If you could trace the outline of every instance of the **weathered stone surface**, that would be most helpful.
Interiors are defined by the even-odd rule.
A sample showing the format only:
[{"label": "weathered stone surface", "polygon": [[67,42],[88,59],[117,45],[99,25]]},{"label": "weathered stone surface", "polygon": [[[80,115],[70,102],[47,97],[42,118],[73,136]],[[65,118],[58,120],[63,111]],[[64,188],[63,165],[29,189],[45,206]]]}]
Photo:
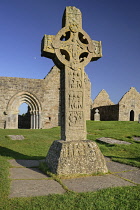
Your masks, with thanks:
[{"label": "weathered stone surface", "polygon": [[[44,129],[54,127],[60,125],[60,106],[61,108],[60,99],[60,71],[55,65],[44,79],[31,79],[11,77],[0,77],[0,128],[17,129],[18,127],[18,120],[19,106],[24,102],[28,104],[30,108],[30,116],[31,124],[29,128],[37,129],[38,128],[42,128]],[[90,118],[90,107],[92,103],[90,93],[91,85],[88,77],[86,73],[84,73],[85,92],[86,102],[86,107],[85,116],[88,121]]]},{"label": "weathered stone surface", "polygon": [[110,99],[108,93],[103,89],[97,96],[94,100],[93,103],[92,108],[100,107],[101,106],[114,105],[114,104]]},{"label": "weathered stone surface", "polygon": [[7,136],[11,138],[9,139],[16,140],[24,140],[24,136],[22,135],[9,135]]},{"label": "weathered stone surface", "polygon": [[[9,183],[11,184],[9,197],[22,197],[39,196],[44,195],[65,193],[65,191],[59,183],[53,180],[43,177],[42,178],[43,174],[41,176],[41,170],[40,172],[36,170],[33,168],[26,170],[28,168],[21,167],[20,166],[21,163],[21,165],[26,167],[30,167],[37,166],[38,162],[41,161],[45,161],[43,160],[17,160],[11,159],[13,160],[9,160],[9,161],[12,166],[11,170],[12,168],[14,169],[10,175],[11,182]],[[140,170],[137,168],[132,166],[111,161],[110,158],[105,157],[109,170],[115,173],[104,175],[90,176],[74,178],[69,178],[61,179],[62,183],[66,186],[67,186],[69,190],[72,190],[76,192],[87,192],[99,190],[104,188],[122,186],[130,186],[137,185],[140,181]],[[20,167],[20,169],[21,170],[14,170],[19,168],[14,168],[12,167]],[[21,180],[16,180],[17,178]]]},{"label": "weathered stone surface", "polygon": [[71,140],[86,140],[86,136],[85,99],[84,69],[85,66],[91,61],[97,60],[102,56],[101,43],[96,41],[91,40],[87,33],[82,29],[82,25],[81,14],[80,10],[74,7],[66,7],[63,17],[63,28],[58,32],[56,36],[45,35],[42,41],[41,55],[45,57],[51,58],[54,62],[60,69],[60,84],[61,106],[61,139],[70,141]]},{"label": "weathered stone surface", "polygon": [[10,179],[22,179],[26,180],[31,179],[47,179],[48,177],[47,175],[42,173],[38,168],[25,168],[22,167],[18,168],[10,168]]},{"label": "weathered stone surface", "polygon": [[100,113],[100,120],[105,121],[109,120],[112,121],[138,121],[139,123],[140,104],[140,93],[133,87],[131,87],[129,91],[126,93],[124,95],[121,99],[118,104],[114,105],[113,106],[113,102],[110,101],[109,96],[106,92],[105,90],[102,90],[94,100],[93,103],[92,107],[93,107],[91,114],[91,119],[94,120],[94,114],[96,109],[98,108]]},{"label": "weathered stone surface", "polygon": [[9,196],[10,198],[17,197],[25,197],[40,196],[44,196],[52,194],[60,194],[65,193],[65,191],[59,183],[53,180],[13,180],[11,184],[11,191]]},{"label": "weathered stone surface", "polygon": [[132,143],[124,141],[123,141],[110,138],[102,137],[100,138],[97,139],[97,140],[105,143],[112,144],[128,144],[128,145]]},{"label": "weathered stone surface", "polygon": [[138,117],[140,112],[140,93],[138,92],[137,91],[134,87],[131,87],[129,91],[125,94],[124,95],[120,101],[119,102],[119,121],[138,121]]},{"label": "weathered stone surface", "polygon": [[100,121],[100,117],[99,110],[97,108],[95,111],[94,117],[94,121]]},{"label": "weathered stone surface", "polygon": [[115,176],[111,174],[107,174],[109,175],[97,176],[93,176],[80,178],[68,179],[62,180],[63,184],[65,184],[69,189],[74,191],[78,193],[83,192],[91,192],[103,189],[110,187],[130,186],[134,186],[136,185],[130,182],[120,178],[120,177]]},{"label": "weathered stone surface", "polygon": [[135,137],[132,138],[136,141],[140,141],[140,136],[138,137],[133,136]]},{"label": "weathered stone surface", "polygon": [[84,67],[91,61],[96,60],[102,56],[101,42],[91,40],[87,33],[82,29],[82,25],[81,14],[80,10],[74,7],[66,7],[63,17],[63,28],[58,32],[56,36],[45,35],[42,41],[42,56],[47,57],[53,59],[54,63],[60,68],[60,84],[61,106],[61,141],[54,141],[50,149],[46,158],[46,163],[52,172],[60,175],[63,174],[86,174],[102,172],[105,173],[108,171],[105,162],[105,160],[95,142],[90,141],[86,140],[87,138],[86,126],[85,109],[85,94],[84,71]]},{"label": "weathered stone surface", "polygon": [[140,170],[136,167],[130,166],[131,165],[123,164],[121,162],[121,164],[117,162],[111,161],[107,161],[106,163],[109,171],[116,173],[121,172],[131,171]]},{"label": "weathered stone surface", "polygon": [[46,158],[46,163],[52,172],[60,175],[65,174],[88,174],[101,172],[103,173],[107,173],[108,171],[104,157],[95,142],[89,140],[77,141],[67,141],[57,140],[59,141],[54,141],[50,148],[50,149]]},{"label": "weathered stone surface", "polygon": [[129,171],[121,173],[118,173],[117,175],[122,178],[129,180],[137,184],[140,184],[140,170],[139,169],[135,171]]},{"label": "weathered stone surface", "polygon": [[117,122],[118,118],[118,106],[113,103],[110,99],[108,93],[103,89],[97,96],[93,101],[91,115],[91,119],[94,120],[94,118],[95,110],[98,109],[100,114],[100,120],[102,121],[107,120],[105,121],[109,120],[113,120],[111,121],[116,120]]}]

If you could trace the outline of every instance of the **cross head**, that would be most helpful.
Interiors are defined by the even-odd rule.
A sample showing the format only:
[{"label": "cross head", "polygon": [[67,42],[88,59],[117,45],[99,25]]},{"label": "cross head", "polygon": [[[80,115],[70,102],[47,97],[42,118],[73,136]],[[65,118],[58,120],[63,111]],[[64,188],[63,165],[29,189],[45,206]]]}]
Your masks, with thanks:
[{"label": "cross head", "polygon": [[82,15],[79,9],[69,6],[71,7],[66,7],[62,20],[62,29],[55,35],[44,35],[41,46],[41,56],[43,56],[52,59],[56,65],[60,68],[61,80],[61,139],[69,141],[76,140],[86,140],[86,130],[85,107],[84,71],[84,67],[91,61],[95,61],[102,57],[102,50],[101,41],[96,41],[92,40],[86,32],[82,28]]}]

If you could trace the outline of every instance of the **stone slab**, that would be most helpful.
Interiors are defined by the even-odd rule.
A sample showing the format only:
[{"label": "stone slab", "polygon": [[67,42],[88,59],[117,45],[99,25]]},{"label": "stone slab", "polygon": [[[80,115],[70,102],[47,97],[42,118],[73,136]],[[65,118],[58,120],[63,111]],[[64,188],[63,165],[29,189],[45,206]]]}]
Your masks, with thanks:
[{"label": "stone slab", "polygon": [[136,141],[140,141],[140,137],[134,137],[132,138]]},{"label": "stone slab", "polygon": [[9,136],[11,140],[24,140],[24,136],[22,135],[8,135],[8,138]]},{"label": "stone slab", "polygon": [[97,140],[105,143],[112,144],[128,144],[128,145],[132,143],[124,141],[123,141],[110,138],[102,137],[100,138],[97,139]]},{"label": "stone slab", "polygon": [[113,175],[104,175],[102,176],[95,176],[79,178],[69,179],[64,179],[62,180],[63,184],[65,184],[69,189],[74,191],[77,192],[89,192],[96,191],[102,189],[111,187],[126,186],[133,186],[135,185],[118,177]]},{"label": "stone slab", "polygon": [[65,192],[65,191],[56,181],[52,180],[13,180],[11,184],[10,194],[9,196],[10,198],[15,197],[26,197],[39,196],[43,196],[51,194],[61,194]]},{"label": "stone slab", "polygon": [[117,176],[130,180],[135,183],[140,184],[140,170],[136,170],[138,171],[130,171],[116,174],[119,175]]},{"label": "stone slab", "polygon": [[37,168],[10,168],[10,179],[47,179],[48,177],[48,176],[44,174]]},{"label": "stone slab", "polygon": [[[122,186],[133,186],[136,184],[140,184],[140,169],[128,165],[115,162],[111,162],[110,158],[105,157],[109,170],[113,172],[118,172],[118,173],[99,176],[94,176],[84,177],[69,179],[62,179],[62,181],[69,189],[74,191],[77,192],[89,192],[99,190],[104,188]],[[10,160],[12,166],[14,166],[17,168],[10,168],[10,179],[12,179],[11,184],[10,194],[9,197],[23,197],[42,196],[52,194],[61,194],[65,192],[65,190],[56,181],[49,179],[48,179],[47,175],[44,174],[36,168],[30,168],[18,167],[17,162],[13,160]],[[28,165],[33,166],[36,162],[34,162],[34,160],[19,160],[19,162],[27,166]],[[43,161],[45,160],[39,160],[38,162]],[[129,180],[124,180],[124,179],[128,179]],[[131,183],[131,181],[133,182],[135,183]]]},{"label": "stone slab", "polygon": [[38,167],[40,162],[44,160],[22,160],[18,159],[14,160],[16,159],[10,159],[12,160],[8,160],[12,167]]},{"label": "stone slab", "polygon": [[139,170],[137,169],[139,168],[135,167],[129,165],[118,163],[119,162],[109,161],[111,162],[106,162],[108,170],[112,172],[117,172],[130,171]]}]

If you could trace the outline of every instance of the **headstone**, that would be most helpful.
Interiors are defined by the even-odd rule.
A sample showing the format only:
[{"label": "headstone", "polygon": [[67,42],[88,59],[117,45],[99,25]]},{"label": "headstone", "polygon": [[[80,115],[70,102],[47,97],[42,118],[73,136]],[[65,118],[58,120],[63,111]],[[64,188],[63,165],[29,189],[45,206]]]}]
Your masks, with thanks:
[{"label": "headstone", "polygon": [[65,9],[62,21],[62,29],[58,32],[56,36],[52,35],[45,35],[42,41],[42,45],[41,49],[43,57],[51,58],[54,62],[60,69],[60,84],[61,106],[61,140],[55,141],[52,144],[46,158],[46,163],[52,172],[58,174],[68,174],[85,173],[85,174],[101,172],[105,173],[108,171],[106,165],[105,160],[103,156],[95,142],[87,140],[85,113],[85,101],[84,72],[84,67],[91,61],[99,59],[102,55],[101,46],[101,42],[91,40],[87,33],[82,29],[82,16],[80,10],[74,7],[69,6]]},{"label": "headstone", "polygon": [[139,116],[138,123],[140,123],[140,113]]},{"label": "headstone", "polygon": [[99,110],[97,108],[95,111],[94,117],[94,121],[100,121],[100,117]]}]

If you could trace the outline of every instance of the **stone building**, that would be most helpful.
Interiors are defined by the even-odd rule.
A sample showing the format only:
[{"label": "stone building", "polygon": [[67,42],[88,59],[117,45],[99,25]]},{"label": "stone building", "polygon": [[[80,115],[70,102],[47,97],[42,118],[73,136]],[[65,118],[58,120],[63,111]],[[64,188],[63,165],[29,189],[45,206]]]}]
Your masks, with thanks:
[{"label": "stone building", "polygon": [[138,121],[138,117],[140,113],[140,93],[133,87],[131,87],[129,91],[126,93],[124,95],[118,103],[119,104],[114,104],[110,99],[108,93],[104,90],[102,90],[94,100],[92,105],[91,118],[93,121],[94,119],[95,110],[98,109],[100,114],[100,120],[103,121],[109,121],[107,120],[114,121]]},{"label": "stone building", "polygon": [[138,121],[138,117],[140,113],[140,93],[138,92],[137,91],[134,87],[131,87],[129,91],[125,94],[124,95],[121,99],[118,104],[119,104],[119,121]]},{"label": "stone building", "polygon": [[[28,106],[28,111],[24,119],[25,120],[28,122],[24,123],[26,128],[36,129],[40,129],[40,128],[44,129],[54,127],[60,125],[60,112],[59,112],[61,104],[60,103],[60,99],[59,95],[60,89],[60,71],[55,65],[50,71],[47,76],[43,79],[31,79],[11,77],[0,77],[0,128],[16,129],[19,127],[20,129],[23,119],[21,116],[19,118],[19,107],[22,103],[26,103]],[[85,92],[86,100],[86,119],[89,120],[90,118],[90,114],[91,100],[90,93],[91,85],[87,75],[85,73],[85,83],[86,89],[85,87],[86,93]]]}]

